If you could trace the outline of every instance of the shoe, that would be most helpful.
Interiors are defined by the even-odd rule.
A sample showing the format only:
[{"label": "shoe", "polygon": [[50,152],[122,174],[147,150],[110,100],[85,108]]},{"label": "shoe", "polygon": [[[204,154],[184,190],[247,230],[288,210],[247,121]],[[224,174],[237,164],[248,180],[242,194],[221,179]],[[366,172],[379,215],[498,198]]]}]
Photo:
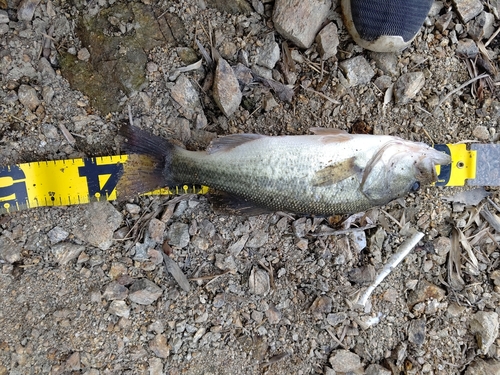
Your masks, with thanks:
[{"label": "shoe", "polygon": [[409,46],[419,31],[433,3],[433,0],[341,0],[342,11],[346,28],[357,44],[366,49],[378,52],[397,52]]}]

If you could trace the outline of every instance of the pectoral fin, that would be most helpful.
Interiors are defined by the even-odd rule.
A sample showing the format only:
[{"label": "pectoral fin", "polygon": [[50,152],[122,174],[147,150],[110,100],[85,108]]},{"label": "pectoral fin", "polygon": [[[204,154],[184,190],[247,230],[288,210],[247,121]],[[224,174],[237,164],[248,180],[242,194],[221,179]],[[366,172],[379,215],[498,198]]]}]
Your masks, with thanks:
[{"label": "pectoral fin", "polygon": [[361,172],[361,169],[355,164],[356,160],[355,156],[345,160],[328,166],[317,171],[312,181],[313,186],[326,186],[335,184],[357,174]]}]

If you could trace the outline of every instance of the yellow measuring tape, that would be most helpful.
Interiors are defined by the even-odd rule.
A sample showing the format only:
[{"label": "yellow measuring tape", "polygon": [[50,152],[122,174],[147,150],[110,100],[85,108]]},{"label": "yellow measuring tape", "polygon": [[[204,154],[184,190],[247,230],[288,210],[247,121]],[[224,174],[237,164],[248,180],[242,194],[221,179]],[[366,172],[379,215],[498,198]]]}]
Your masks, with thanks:
[{"label": "yellow measuring tape", "polygon": [[[123,165],[128,161],[129,155],[110,156],[49,161],[26,163],[0,167],[0,214],[13,212],[29,208],[48,206],[62,206],[88,203],[92,201],[113,200],[117,198],[115,189],[123,171]],[[465,144],[450,145],[436,145],[435,148],[450,155],[452,159],[452,164],[445,166],[437,166],[438,179],[436,186],[463,186],[467,179],[475,179],[476,167],[476,151],[468,151]],[[153,195],[185,194],[189,193],[203,194],[208,192],[209,188],[205,186],[192,186],[184,185],[160,189],[147,193]]]},{"label": "yellow measuring tape", "polygon": [[[29,208],[48,206],[62,206],[88,203],[92,201],[113,200],[117,198],[115,189],[123,170],[123,165],[128,159],[128,154],[118,156],[110,156],[49,161],[26,163],[8,166],[0,167],[0,214],[13,212]],[[192,193],[201,194],[208,192],[208,187],[202,186],[191,186],[186,185],[160,189],[147,193],[157,195],[180,194]]]},{"label": "yellow measuring tape", "polygon": [[466,180],[476,178],[476,166],[477,152],[473,150],[468,150],[466,144],[441,144],[433,146],[438,150],[450,155],[452,161],[449,165],[441,166],[436,166],[436,170],[438,175],[438,180],[435,185],[438,186],[463,186],[466,184]]}]

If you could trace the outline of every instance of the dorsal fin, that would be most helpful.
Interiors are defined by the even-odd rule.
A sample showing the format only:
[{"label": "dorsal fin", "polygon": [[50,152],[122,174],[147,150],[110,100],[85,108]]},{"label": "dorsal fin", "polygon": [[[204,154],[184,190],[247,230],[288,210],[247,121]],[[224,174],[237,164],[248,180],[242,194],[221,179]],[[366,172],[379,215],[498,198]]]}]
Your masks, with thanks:
[{"label": "dorsal fin", "polygon": [[255,140],[266,136],[262,135],[256,134],[247,134],[238,134],[230,135],[215,139],[211,143],[208,147],[206,151],[209,155],[217,152],[228,151],[247,142]]},{"label": "dorsal fin", "polygon": [[310,128],[310,131],[316,135],[347,135],[350,134],[341,129],[334,128],[330,128],[312,127],[314,128]]}]

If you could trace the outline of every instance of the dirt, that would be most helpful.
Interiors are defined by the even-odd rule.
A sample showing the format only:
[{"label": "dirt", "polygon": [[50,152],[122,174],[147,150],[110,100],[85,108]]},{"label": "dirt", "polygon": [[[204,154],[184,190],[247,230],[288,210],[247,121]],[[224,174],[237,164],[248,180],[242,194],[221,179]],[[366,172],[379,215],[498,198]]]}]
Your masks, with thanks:
[{"label": "dirt", "polygon": [[[481,212],[497,214],[498,190],[489,186],[490,197],[472,205],[441,200],[466,188],[430,187],[367,213],[348,227],[369,225],[369,229],[334,235],[345,218],[302,217],[281,213],[244,217],[215,212],[205,196],[145,197],[105,205],[111,215],[122,214],[121,224],[109,230],[114,239],[105,247],[86,228],[110,227],[95,205],[37,208],[0,216],[2,246],[18,255],[13,262],[2,260],[0,274],[0,374],[48,373],[53,374],[182,374],[335,374],[336,355],[346,349],[360,360],[359,368],[351,373],[385,373],[368,365],[379,364],[392,374],[473,374],[477,366],[500,367],[500,343],[496,337],[485,354],[480,345],[487,338],[471,329],[476,312],[500,313],[498,232]],[[437,17],[431,17],[410,47],[396,56],[395,74],[387,74],[375,65],[375,56],[355,45],[341,24],[340,9],[335,3],[327,18],[338,25],[340,43],[336,57],[322,61],[315,43],[306,51],[287,45],[302,56],[302,62],[295,62],[297,79],[291,102],[280,101],[275,92],[262,84],[251,85],[236,113],[226,118],[213,100],[211,89],[204,86],[211,69],[204,60],[201,69],[180,73],[174,71],[202,58],[195,39],[210,52],[210,44],[234,66],[239,49],[245,49],[251,62],[256,60],[265,37],[274,30],[270,14],[273,3],[264,3],[265,14],[247,13],[236,5],[231,14],[196,0],[143,2],[159,22],[165,41],[145,49],[144,83],[138,87],[112,86],[116,97],[90,97],[106,89],[76,91],[74,81],[93,74],[64,76],[64,55],[75,55],[84,48],[77,29],[83,15],[93,17],[116,3],[109,0],[85,2],[41,1],[31,21],[18,21],[16,0],[0,1],[9,18],[8,30],[0,37],[0,159],[2,165],[90,156],[114,155],[120,152],[119,125],[129,121],[128,105],[135,125],[185,144],[189,149],[203,149],[214,136],[244,132],[270,135],[307,134],[312,126],[395,135],[432,144],[478,141],[478,125],[487,128],[481,143],[497,142],[500,101],[494,76],[463,87],[438,106],[439,99],[484,70],[475,60],[459,57],[450,30],[462,23],[453,7],[452,25],[442,33],[433,26]],[[356,298],[404,241],[417,230],[426,235],[402,263],[377,287],[364,310],[355,307]],[[416,71],[424,73],[425,85],[408,104],[396,105],[373,81],[384,74],[394,83],[403,73]],[[361,54],[377,73],[369,84],[346,88],[338,63]],[[182,107],[171,96],[179,74],[189,78],[199,95],[200,103],[193,108]],[[146,278],[161,288],[161,296],[147,305],[131,301],[132,284]],[[183,291],[160,261],[165,248],[190,280],[190,292]],[[103,35],[130,38],[134,30],[118,14]],[[22,84],[34,88],[39,103],[21,102],[19,95]],[[66,263],[57,257],[57,242],[73,245],[60,251],[78,253]],[[495,40],[487,46],[492,68],[497,69],[499,45]],[[113,100],[114,113],[103,112],[98,101]],[[50,231],[56,227],[68,233],[62,241],[53,239]],[[66,127],[76,140],[73,144],[66,139],[59,126]],[[287,83],[279,64],[272,77]],[[160,225],[159,240],[151,239],[152,225]],[[283,62],[284,39],[275,31]],[[461,281],[452,267],[458,253]],[[146,243],[146,256],[141,256],[137,244]],[[443,14],[453,5],[446,1],[439,14]],[[43,48],[52,25],[49,47]],[[459,39],[469,36],[465,25]],[[272,97],[277,105],[265,106]],[[492,9],[483,1],[486,13]]]}]

